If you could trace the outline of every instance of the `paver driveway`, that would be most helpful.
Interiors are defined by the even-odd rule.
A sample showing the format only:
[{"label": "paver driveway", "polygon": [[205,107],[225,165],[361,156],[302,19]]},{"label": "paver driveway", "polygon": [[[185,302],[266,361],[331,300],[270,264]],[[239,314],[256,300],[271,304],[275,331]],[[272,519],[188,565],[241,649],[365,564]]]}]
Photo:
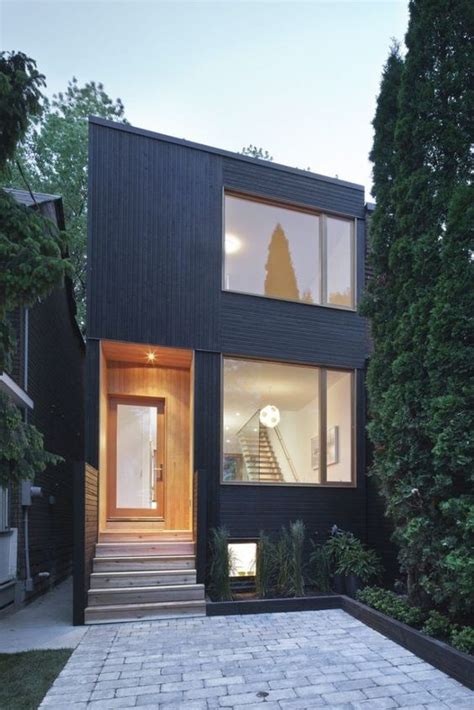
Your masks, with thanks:
[{"label": "paver driveway", "polygon": [[240,708],[248,710],[258,705],[264,710],[279,708],[374,708],[378,710],[397,707],[424,708],[474,708],[474,693],[404,649],[340,610],[302,612],[224,617],[181,619],[90,627],[80,644],[42,703],[42,708],[182,708],[186,710],[208,710],[212,708]]}]

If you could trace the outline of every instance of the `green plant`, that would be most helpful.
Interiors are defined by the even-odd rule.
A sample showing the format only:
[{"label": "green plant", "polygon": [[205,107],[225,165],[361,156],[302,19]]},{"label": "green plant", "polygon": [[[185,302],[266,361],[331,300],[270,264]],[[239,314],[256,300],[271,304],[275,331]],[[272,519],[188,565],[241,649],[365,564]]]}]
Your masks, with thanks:
[{"label": "green plant", "polygon": [[449,618],[434,609],[433,611],[429,612],[428,616],[421,630],[425,633],[436,638],[444,640],[448,639],[453,631],[453,625]]},{"label": "green plant", "polygon": [[349,532],[338,530],[331,535],[326,544],[327,554],[332,564],[335,573],[348,576],[353,575],[359,577],[362,582],[366,583],[372,578],[380,575],[382,568],[379,558],[375,551],[366,548],[359,539]]},{"label": "green plant", "polygon": [[325,545],[317,544],[311,540],[311,547],[312,547],[309,558],[309,566],[308,575],[310,583],[314,584],[318,591],[325,592],[331,591],[330,579],[331,575],[331,567],[329,555],[327,547]]},{"label": "green plant", "polygon": [[373,608],[406,624],[419,628],[422,624],[426,615],[420,608],[411,605],[406,597],[399,596],[393,592],[379,587],[367,587],[357,593],[357,598],[362,602]]},{"label": "green plant", "polygon": [[465,626],[454,630],[451,634],[450,641],[451,645],[461,651],[470,654],[474,654],[474,627],[470,626]]},{"label": "green plant", "polygon": [[300,520],[290,524],[289,528],[282,527],[279,539],[275,547],[275,561],[276,593],[280,596],[304,596],[304,572],[303,555],[305,536],[305,527],[303,522]]},{"label": "green plant", "polygon": [[257,545],[256,574],[256,593],[259,598],[266,598],[271,596],[274,588],[275,564],[275,547],[268,536],[262,530],[259,536],[259,540]]},{"label": "green plant", "polygon": [[232,559],[228,544],[228,530],[224,527],[210,530],[210,554],[209,577],[209,590],[212,598],[217,601],[228,601],[232,600],[232,595],[230,581],[230,574],[232,566]]}]

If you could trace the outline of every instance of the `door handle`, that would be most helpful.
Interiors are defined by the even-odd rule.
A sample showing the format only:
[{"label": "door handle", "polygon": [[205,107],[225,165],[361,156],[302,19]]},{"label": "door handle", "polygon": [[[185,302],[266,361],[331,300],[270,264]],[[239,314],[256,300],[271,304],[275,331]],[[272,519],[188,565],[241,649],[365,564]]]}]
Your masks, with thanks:
[{"label": "door handle", "polygon": [[156,481],[159,482],[163,480],[163,464],[159,464],[156,468],[155,466]]}]

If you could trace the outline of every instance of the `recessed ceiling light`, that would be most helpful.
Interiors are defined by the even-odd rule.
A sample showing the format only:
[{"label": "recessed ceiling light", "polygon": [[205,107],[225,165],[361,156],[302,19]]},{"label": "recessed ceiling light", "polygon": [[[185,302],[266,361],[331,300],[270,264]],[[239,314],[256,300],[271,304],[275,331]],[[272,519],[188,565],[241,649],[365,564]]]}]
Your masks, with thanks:
[{"label": "recessed ceiling light", "polygon": [[232,440],[228,439],[227,438],[226,443],[230,443],[230,441]]},{"label": "recessed ceiling light", "polygon": [[240,416],[240,413],[238,412],[236,412],[236,416]]},{"label": "recessed ceiling light", "polygon": [[147,360],[149,363],[153,363],[156,362],[157,356],[156,357],[156,352],[152,351],[148,351],[146,355]]},{"label": "recessed ceiling light", "polygon": [[241,248],[241,240],[235,235],[230,233],[226,233],[225,238],[225,253],[229,255],[237,253]]}]

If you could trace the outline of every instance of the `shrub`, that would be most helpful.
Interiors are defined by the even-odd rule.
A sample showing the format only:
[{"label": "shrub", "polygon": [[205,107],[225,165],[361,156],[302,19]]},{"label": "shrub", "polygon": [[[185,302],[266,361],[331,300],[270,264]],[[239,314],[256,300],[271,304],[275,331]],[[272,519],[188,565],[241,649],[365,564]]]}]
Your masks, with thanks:
[{"label": "shrub", "polygon": [[303,554],[305,535],[305,527],[303,521],[297,521],[290,524],[289,528],[282,527],[280,537],[275,547],[276,589],[277,594],[281,596],[304,596],[304,573]]},{"label": "shrub", "polygon": [[399,596],[393,592],[379,587],[367,587],[357,593],[357,597],[360,601],[377,610],[392,617],[397,620],[414,627],[419,628],[423,623],[425,616],[424,612],[420,608],[411,605],[405,597]]},{"label": "shrub", "polygon": [[347,575],[356,575],[362,582],[367,583],[370,579],[380,575],[382,568],[379,557],[374,550],[366,549],[362,542],[356,537],[352,533],[340,530],[336,530],[329,539],[326,544],[329,558],[333,565],[336,574]]},{"label": "shrub", "polygon": [[461,651],[470,654],[474,654],[474,627],[470,626],[465,626],[456,629],[451,633],[450,642],[452,646]]},{"label": "shrub", "polygon": [[210,533],[210,545],[209,590],[212,598],[218,601],[227,601],[232,600],[232,595],[230,581],[230,575],[232,563],[228,545],[228,532],[226,528],[222,527],[216,529],[212,529]]},{"label": "shrub", "polygon": [[330,592],[331,588],[330,584],[331,568],[329,556],[327,548],[325,545],[318,545],[311,541],[312,550],[309,557],[309,572],[308,577],[311,584],[314,584],[318,591],[325,592]]},{"label": "shrub", "polygon": [[430,612],[421,630],[425,633],[436,638],[444,640],[448,639],[453,630],[453,626],[449,618],[435,610]]},{"label": "shrub", "polygon": [[256,593],[259,598],[266,598],[271,596],[275,585],[275,547],[268,536],[261,530],[259,537],[259,541],[257,545],[256,574]]}]

